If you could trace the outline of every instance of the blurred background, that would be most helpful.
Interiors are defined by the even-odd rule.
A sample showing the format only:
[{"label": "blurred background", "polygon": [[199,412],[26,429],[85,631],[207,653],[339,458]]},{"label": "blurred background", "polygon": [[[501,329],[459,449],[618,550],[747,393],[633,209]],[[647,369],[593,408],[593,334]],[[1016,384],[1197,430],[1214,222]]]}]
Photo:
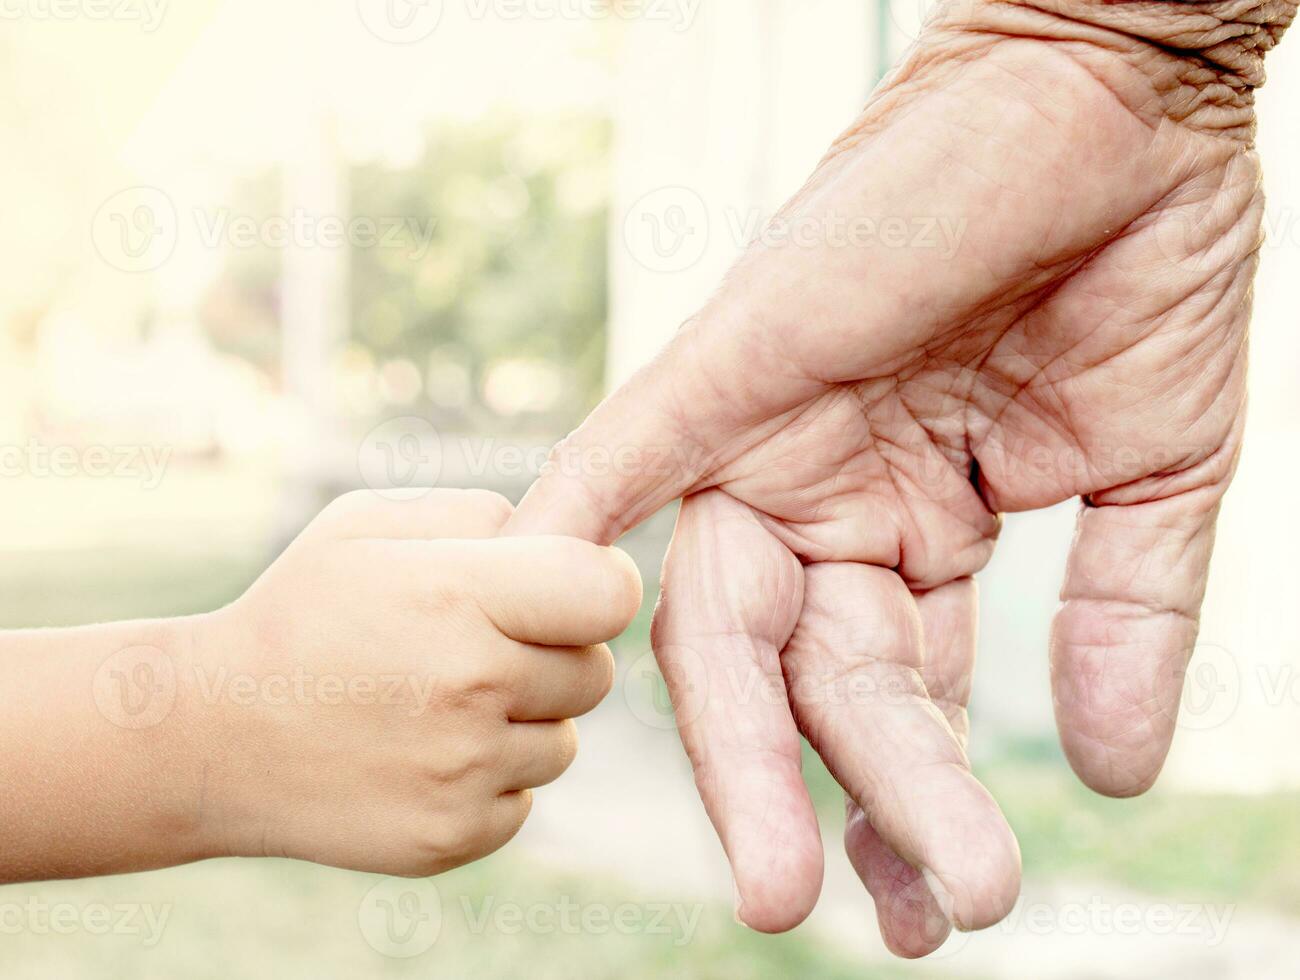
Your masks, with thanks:
[{"label": "blurred background", "polygon": [[[350,488],[407,485],[489,486],[517,499],[556,440],[669,336],[810,168],[918,29],[922,0],[279,0],[12,0],[0,14],[0,214],[0,628],[53,626],[204,611],[234,599],[329,498]],[[1023,900],[1006,922],[915,965],[892,961],[878,940],[870,902],[841,856],[841,796],[813,757],[806,768],[827,836],[828,876],[819,910],[790,936],[760,937],[733,923],[727,867],[698,801],[648,649],[649,606],[673,515],[662,514],[626,542],[647,576],[647,610],[619,644],[616,692],[582,726],[583,752],[568,777],[541,792],[526,831],[499,855],[431,882],[414,885],[289,862],[226,861],[112,879],[0,887],[0,970],[5,977],[384,976],[1272,977],[1291,974],[1300,910],[1300,682],[1294,673],[1297,522],[1292,504],[1298,405],[1294,275],[1300,248],[1300,152],[1300,55],[1277,54],[1261,103],[1261,145],[1271,193],[1256,316],[1250,437],[1241,475],[1225,507],[1202,639],[1189,673],[1179,740],[1162,784],[1140,801],[1104,801],[1078,787],[1054,744],[1045,650],[1074,507],[1010,518],[984,589],[972,756],[1020,837],[1027,871]]]}]

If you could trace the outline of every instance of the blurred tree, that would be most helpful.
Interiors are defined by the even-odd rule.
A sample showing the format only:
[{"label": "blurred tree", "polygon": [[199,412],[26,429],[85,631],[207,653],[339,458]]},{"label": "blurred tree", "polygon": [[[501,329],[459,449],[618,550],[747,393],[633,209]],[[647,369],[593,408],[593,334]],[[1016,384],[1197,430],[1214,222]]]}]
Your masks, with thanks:
[{"label": "blurred tree", "polygon": [[[530,401],[525,391],[519,401],[558,421],[574,421],[599,398],[603,374],[606,309],[606,255],[609,128],[603,121],[580,117],[564,119],[503,118],[430,132],[422,154],[411,167],[396,169],[379,165],[359,166],[353,178],[352,215],[374,217],[382,224],[405,219],[400,246],[353,249],[353,338],[380,359],[407,358],[432,375],[433,397],[449,409],[456,393],[438,392],[439,363],[459,365],[467,372],[471,398],[465,407],[471,416],[493,408],[489,374],[504,361],[535,361],[552,371],[559,383]],[[509,377],[522,384],[531,375],[515,371]]]},{"label": "blurred tree", "polygon": [[[505,116],[431,128],[414,160],[400,165],[372,162],[355,165],[350,176],[350,348],[340,353],[340,384],[375,388],[370,411],[381,412],[393,404],[439,417],[441,424],[466,429],[499,429],[506,414],[514,425],[550,429],[574,425],[600,396],[604,369],[607,286],[606,254],[610,131],[607,121],[589,116],[523,119]],[[223,273],[206,296],[201,316],[216,346],[277,373],[280,249],[260,243],[241,249],[228,248]],[[234,212],[263,220],[277,214],[279,174],[268,172],[241,180]]]}]

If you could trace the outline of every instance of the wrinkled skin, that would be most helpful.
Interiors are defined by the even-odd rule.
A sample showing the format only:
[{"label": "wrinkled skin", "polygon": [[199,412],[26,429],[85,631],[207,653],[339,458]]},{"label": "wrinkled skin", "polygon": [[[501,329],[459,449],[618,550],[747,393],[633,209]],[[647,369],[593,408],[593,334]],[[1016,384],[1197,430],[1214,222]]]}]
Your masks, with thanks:
[{"label": "wrinkled skin", "polygon": [[[964,230],[955,252],[875,241],[756,244],[663,353],[568,438],[509,526],[518,533],[567,532],[606,543],[677,496],[685,497],[666,567],[653,635],[700,791],[735,871],[739,917],[764,932],[792,928],[810,912],[820,888],[823,856],[814,810],[800,776],[801,732],[848,793],[847,853],[876,903],[884,940],[900,955],[921,956],[941,944],[950,926],[984,928],[1007,914],[1019,891],[1019,848],[997,805],[970,773],[963,748],[976,632],[974,575],[990,560],[1002,512],[1027,511],[1077,497],[1083,501],[1050,647],[1057,724],[1071,765],[1088,786],[1115,797],[1142,793],[1157,777],[1172,738],[1183,671],[1195,639],[1218,506],[1232,476],[1242,431],[1247,323],[1262,209],[1259,167],[1250,145],[1259,62],[1294,12],[1290,5],[1143,4],[1081,5],[1069,12],[984,3],[944,12],[782,213],[786,221],[814,223],[826,216],[938,218]],[[614,472],[587,464],[596,448],[645,450]]]}]

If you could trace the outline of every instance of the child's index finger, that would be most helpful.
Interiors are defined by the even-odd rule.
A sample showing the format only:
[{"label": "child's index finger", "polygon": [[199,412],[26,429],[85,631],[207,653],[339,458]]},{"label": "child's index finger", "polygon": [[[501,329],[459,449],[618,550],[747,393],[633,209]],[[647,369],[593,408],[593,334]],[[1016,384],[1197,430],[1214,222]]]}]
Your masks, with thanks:
[{"label": "child's index finger", "polygon": [[552,646],[586,646],[606,642],[624,631],[639,611],[642,595],[641,579],[633,560],[619,548],[599,546],[574,537],[536,536],[465,542],[463,567],[467,580],[482,608],[501,632],[517,641]]}]

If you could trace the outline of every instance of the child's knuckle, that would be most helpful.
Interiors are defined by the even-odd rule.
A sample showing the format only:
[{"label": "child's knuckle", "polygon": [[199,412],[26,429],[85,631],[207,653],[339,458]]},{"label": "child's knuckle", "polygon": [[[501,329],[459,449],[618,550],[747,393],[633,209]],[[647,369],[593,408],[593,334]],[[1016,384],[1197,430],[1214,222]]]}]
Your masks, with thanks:
[{"label": "child's knuckle", "polygon": [[557,773],[562,773],[570,767],[577,756],[579,745],[579,738],[576,724],[569,718],[558,723],[556,732],[551,749],[553,762]]},{"label": "child's knuckle", "polygon": [[514,510],[513,506],[506,497],[495,491],[476,489],[467,491],[470,502],[486,516],[502,524],[512,516]]},{"label": "child's knuckle", "polygon": [[613,687],[616,669],[613,655],[608,646],[601,644],[589,648],[582,654],[585,658],[583,676],[587,703],[593,707],[598,704],[609,694]]}]

